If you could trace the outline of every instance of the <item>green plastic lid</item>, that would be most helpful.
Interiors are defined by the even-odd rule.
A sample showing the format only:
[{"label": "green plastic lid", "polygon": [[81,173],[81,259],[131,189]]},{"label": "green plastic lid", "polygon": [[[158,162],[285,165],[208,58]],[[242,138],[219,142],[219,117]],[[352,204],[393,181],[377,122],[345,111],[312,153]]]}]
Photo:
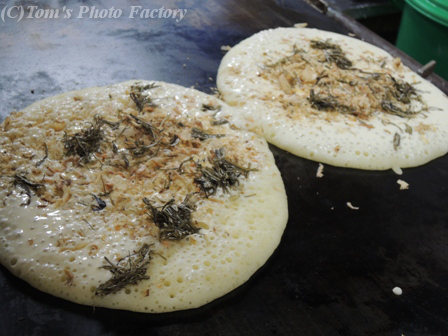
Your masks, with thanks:
[{"label": "green plastic lid", "polygon": [[416,10],[426,17],[435,21],[443,25],[448,27],[448,0],[406,0],[406,2]]}]

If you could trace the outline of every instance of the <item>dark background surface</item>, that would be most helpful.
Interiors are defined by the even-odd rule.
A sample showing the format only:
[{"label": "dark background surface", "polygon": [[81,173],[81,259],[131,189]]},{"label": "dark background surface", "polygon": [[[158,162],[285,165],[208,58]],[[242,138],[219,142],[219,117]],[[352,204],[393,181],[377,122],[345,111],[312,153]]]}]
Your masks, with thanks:
[{"label": "dark background surface", "polygon": [[[324,166],[324,178],[316,178],[318,163],[298,158],[272,146],[288,195],[290,218],[280,246],[267,263],[246,284],[215,302],[196,310],[157,315],[135,313],[82,306],[41,293],[0,267],[0,335],[308,335],[448,335],[448,178],[447,155],[421,167],[405,170],[401,177],[391,171],[373,172]],[[23,108],[36,100],[66,91],[136,79],[158,80],[190,86],[209,93],[215,85],[216,73],[222,56],[221,45],[232,45],[263,29],[305,22],[310,26],[345,34],[351,31],[299,1],[191,1],[129,1],[32,2],[22,1],[0,2],[0,10],[7,5],[37,5],[41,8],[73,8],[76,15],[80,6],[95,6],[99,9],[114,7],[124,10],[120,19],[76,19],[24,19],[19,22],[8,18],[0,22],[0,115],[4,118],[11,110]],[[179,8],[189,10],[183,20],[128,18],[131,5],[147,8]],[[399,191],[398,178],[410,183],[410,190]],[[392,289],[397,286],[403,289],[401,297],[393,294]],[[350,202],[360,210],[348,209],[346,202]]]}]

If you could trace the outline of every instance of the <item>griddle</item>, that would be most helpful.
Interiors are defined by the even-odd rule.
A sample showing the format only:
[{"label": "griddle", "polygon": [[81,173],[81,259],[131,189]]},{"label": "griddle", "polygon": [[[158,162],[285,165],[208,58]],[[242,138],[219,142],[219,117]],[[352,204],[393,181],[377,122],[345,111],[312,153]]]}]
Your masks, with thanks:
[{"label": "griddle", "polygon": [[[82,306],[40,292],[0,267],[0,335],[298,335],[448,335],[448,156],[441,157],[421,167],[405,169],[402,177],[391,171],[365,171],[324,165],[324,178],[316,178],[318,163],[297,157],[270,145],[285,183],[289,206],[289,220],[280,245],[270,259],[247,283],[225,296],[199,309],[155,315]],[[395,48],[341,13],[329,9],[325,15],[301,1],[212,0],[208,1],[68,1],[35,2],[20,1],[0,2],[1,9],[6,5],[37,6],[50,9],[67,7],[79,11],[80,6],[123,9],[122,17],[114,19],[75,18],[6,20],[0,23],[0,114],[2,118],[44,97],[85,87],[106,85],[131,79],[159,80],[196,88],[207,93],[213,92],[218,67],[223,55],[221,46],[235,44],[260,30],[306,22],[309,26],[344,34],[352,33],[401,56]],[[162,7],[188,9],[184,20],[128,18],[131,6],[154,9]],[[398,178],[410,183],[410,190],[399,191]],[[444,91],[447,83],[432,75],[432,80]],[[391,292],[394,287],[401,287],[404,293],[399,296]],[[351,202],[358,210],[349,209],[346,202]]]}]

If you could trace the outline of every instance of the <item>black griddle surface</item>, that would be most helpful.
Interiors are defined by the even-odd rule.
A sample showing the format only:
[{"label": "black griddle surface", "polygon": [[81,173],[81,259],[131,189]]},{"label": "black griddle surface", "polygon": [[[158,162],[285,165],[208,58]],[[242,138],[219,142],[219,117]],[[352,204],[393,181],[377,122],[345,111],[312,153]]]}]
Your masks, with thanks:
[{"label": "black griddle surface", "polygon": [[[324,178],[316,178],[318,163],[299,158],[271,146],[286,186],[290,216],[281,244],[266,264],[244,285],[220,299],[199,309],[158,315],[143,314],[82,306],[56,298],[36,290],[0,266],[0,335],[305,335],[448,335],[448,184],[447,155],[421,167],[405,170],[401,177],[391,171],[375,172],[324,166]],[[0,115],[4,118],[10,111],[23,108],[35,101],[56,94],[85,87],[106,85],[131,79],[159,80],[189,86],[210,93],[215,85],[216,73],[222,56],[221,45],[232,45],[261,30],[307,21],[309,26],[346,34],[350,32],[342,25],[298,1],[242,1],[118,1],[99,2],[86,0],[74,2],[56,1],[35,3],[26,1],[0,2],[0,10],[6,5],[36,5],[40,8],[73,8],[76,13],[80,6],[95,6],[99,9],[114,7],[124,10],[120,19],[24,19],[20,22],[6,18],[5,22],[0,21]],[[179,8],[189,10],[183,20],[128,18],[130,5],[145,8]],[[410,183],[410,190],[399,191],[398,178]],[[393,294],[392,289],[397,286],[403,289],[401,297]],[[350,201],[359,211],[346,206]]]}]

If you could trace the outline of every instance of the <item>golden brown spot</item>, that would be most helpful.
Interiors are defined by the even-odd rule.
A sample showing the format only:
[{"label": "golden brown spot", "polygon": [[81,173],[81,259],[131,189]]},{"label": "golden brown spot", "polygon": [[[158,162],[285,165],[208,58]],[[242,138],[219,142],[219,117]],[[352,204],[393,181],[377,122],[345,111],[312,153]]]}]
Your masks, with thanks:
[{"label": "golden brown spot", "polygon": [[420,124],[415,127],[415,130],[421,135],[429,131],[435,131],[435,127],[432,125],[425,124],[421,122]]},{"label": "golden brown spot", "polygon": [[73,284],[74,274],[68,270],[66,269],[64,269],[65,276],[66,280],[65,281],[67,285],[72,286]]},{"label": "golden brown spot", "polygon": [[55,131],[58,132],[63,131],[66,127],[66,126],[65,122],[61,121],[60,122],[56,121],[49,126],[49,127]]},{"label": "golden brown spot", "polygon": [[94,244],[93,243],[90,247],[89,255],[92,256],[90,255],[96,254],[96,253],[98,250],[98,246]]}]

